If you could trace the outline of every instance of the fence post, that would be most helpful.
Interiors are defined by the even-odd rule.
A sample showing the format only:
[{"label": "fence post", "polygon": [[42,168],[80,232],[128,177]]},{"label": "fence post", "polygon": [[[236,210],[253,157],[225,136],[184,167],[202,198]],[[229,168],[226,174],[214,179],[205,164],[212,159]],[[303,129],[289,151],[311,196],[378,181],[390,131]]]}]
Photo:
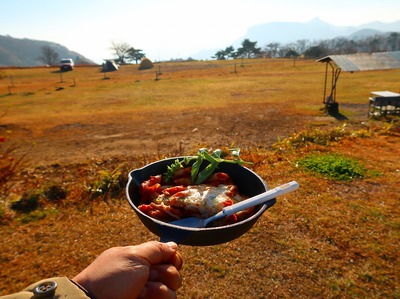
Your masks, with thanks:
[{"label": "fence post", "polygon": [[14,86],[13,76],[11,74],[9,77],[11,85],[11,87],[15,87]]}]

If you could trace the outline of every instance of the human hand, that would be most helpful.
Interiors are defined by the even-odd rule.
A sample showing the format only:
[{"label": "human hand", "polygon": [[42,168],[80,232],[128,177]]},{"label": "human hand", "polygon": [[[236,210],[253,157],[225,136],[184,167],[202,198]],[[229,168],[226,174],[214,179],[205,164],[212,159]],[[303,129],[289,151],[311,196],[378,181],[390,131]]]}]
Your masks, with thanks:
[{"label": "human hand", "polygon": [[98,257],[85,269],[72,279],[86,289],[95,299],[156,298],[176,298],[176,290],[181,286],[182,280],[179,270],[182,268],[182,258],[178,251],[178,245],[172,242],[166,243],[151,241],[135,246],[117,247],[111,248],[105,251]]}]

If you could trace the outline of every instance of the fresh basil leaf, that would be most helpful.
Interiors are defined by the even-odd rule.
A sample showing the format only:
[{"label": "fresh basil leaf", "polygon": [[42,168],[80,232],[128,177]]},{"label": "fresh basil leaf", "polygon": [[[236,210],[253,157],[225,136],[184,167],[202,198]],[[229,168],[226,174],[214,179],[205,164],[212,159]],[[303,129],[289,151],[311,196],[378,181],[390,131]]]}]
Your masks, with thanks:
[{"label": "fresh basil leaf", "polygon": [[191,175],[191,182],[195,182],[199,171],[202,163],[203,163],[203,157],[200,155],[198,155],[197,159],[192,166]]},{"label": "fresh basil leaf", "polygon": [[218,157],[214,157],[209,154],[208,152],[204,152],[203,154],[205,159],[211,163],[216,163],[217,161],[217,163],[221,162],[219,158]]},{"label": "fresh basil leaf", "polygon": [[[202,148],[198,150],[197,156],[185,156],[182,161],[176,160],[172,165],[167,167],[167,172],[165,175],[167,181],[171,180],[175,174],[176,171],[184,167],[182,164],[189,165],[190,161],[197,160],[192,164],[191,177],[191,182],[193,183],[200,184],[206,180],[215,170],[221,162],[233,163],[241,165],[246,164],[253,164],[250,162],[246,162],[240,158],[240,149],[238,148],[229,149],[234,159],[230,160],[221,158],[223,153],[221,149],[215,149],[211,155],[206,148]],[[210,163],[200,172],[200,168],[202,164],[206,162],[206,161]]]},{"label": "fresh basil leaf", "polygon": [[177,158],[172,165],[168,166],[167,167],[167,171],[165,175],[165,179],[168,183],[174,176],[176,171],[184,167],[182,165],[181,163]]},{"label": "fresh basil leaf", "polygon": [[200,172],[197,178],[196,183],[196,184],[200,184],[204,182],[214,171],[218,165],[220,163],[215,162],[210,164],[204,169],[204,170]]},{"label": "fresh basil leaf", "polygon": [[216,149],[218,150],[215,150],[212,154],[213,157],[217,158],[221,158],[222,152],[222,150],[220,149]]}]

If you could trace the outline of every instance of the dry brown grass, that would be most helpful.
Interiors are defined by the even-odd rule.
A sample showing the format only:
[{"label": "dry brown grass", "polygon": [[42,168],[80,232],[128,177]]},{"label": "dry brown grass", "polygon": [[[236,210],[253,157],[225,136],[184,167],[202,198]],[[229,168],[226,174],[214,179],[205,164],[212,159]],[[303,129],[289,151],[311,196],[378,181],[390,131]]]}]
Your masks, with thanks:
[{"label": "dry brown grass", "polygon": [[[15,291],[41,278],[59,275],[73,276],[105,249],[112,246],[135,244],[157,238],[144,228],[126,202],[123,194],[112,200],[89,200],[84,188],[100,178],[99,170],[112,170],[125,161],[127,169],[133,169],[165,156],[193,153],[197,145],[226,146],[231,142],[243,147],[243,158],[254,162],[253,169],[272,187],[291,180],[299,181],[301,187],[298,191],[278,199],[277,204],[267,212],[248,233],[232,242],[212,247],[180,246],[184,259],[184,285],[179,291],[179,298],[396,298],[400,297],[399,251],[400,243],[399,186],[400,154],[398,125],[367,119],[365,110],[369,91],[376,89],[398,91],[398,71],[372,72],[343,75],[339,84],[341,112],[346,115],[349,132],[364,132],[364,138],[348,136],[325,145],[308,144],[303,147],[274,150],[270,147],[280,137],[290,137],[295,132],[306,130],[312,133],[316,128],[325,132],[344,123],[322,114],[319,110],[322,101],[323,67],[309,61],[298,61],[295,68],[289,60],[250,60],[243,69],[238,65],[239,76],[234,75],[232,62],[200,62],[161,65],[162,80],[155,82],[153,72],[141,73],[133,67],[122,68],[120,72],[110,73],[107,81],[92,68],[78,69],[65,75],[64,80],[75,75],[77,84],[74,88],[63,82],[64,90],[54,91],[61,84],[54,81],[56,74],[51,73],[42,81],[42,70],[4,70],[0,72],[13,72],[16,86],[12,95],[1,92],[1,108],[10,107],[8,113],[1,121],[5,127],[15,128],[13,135],[25,140],[36,140],[42,152],[31,154],[31,164],[25,167],[14,187],[15,196],[27,190],[41,189],[50,184],[64,186],[68,191],[67,199],[57,203],[46,203],[43,208],[30,214],[10,214],[8,209],[0,229],[0,236],[3,241],[0,256],[0,295]],[[360,161],[365,167],[381,174],[346,182],[330,180],[296,167],[296,159],[315,152],[342,154]],[[132,135],[125,135],[116,140],[109,136],[126,132],[131,126],[118,131],[118,119],[125,115],[128,108],[145,125],[139,127],[143,135],[156,134],[148,128],[153,124],[160,133],[141,150],[138,142],[132,144],[131,152],[113,147],[129,141]],[[81,135],[88,134],[90,124],[97,130],[103,125],[103,139],[88,138],[93,147],[87,145]],[[64,143],[63,159],[53,159],[51,148]],[[192,140],[181,148],[171,141],[178,139]],[[174,132],[170,139],[161,141],[166,132]],[[194,120],[203,115],[209,117],[206,122]],[[198,128],[202,133],[197,140],[193,128]],[[0,82],[3,91],[8,74]],[[69,145],[69,140],[80,144],[75,147]],[[216,135],[212,141],[204,135]],[[36,133],[31,139],[26,131]],[[88,155],[79,152],[80,145]],[[98,152],[104,142],[106,149]],[[57,126],[64,126],[63,130],[56,130]],[[140,125],[132,118],[133,125]]]}]

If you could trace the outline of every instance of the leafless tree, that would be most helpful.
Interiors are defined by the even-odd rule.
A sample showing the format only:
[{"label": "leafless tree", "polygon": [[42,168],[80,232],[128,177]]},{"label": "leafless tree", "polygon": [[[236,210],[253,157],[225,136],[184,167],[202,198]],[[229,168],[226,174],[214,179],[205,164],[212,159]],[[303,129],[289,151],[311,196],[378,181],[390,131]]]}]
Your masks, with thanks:
[{"label": "leafless tree", "polygon": [[38,60],[48,65],[53,65],[57,63],[58,63],[59,57],[59,55],[51,46],[47,45],[43,45],[41,49],[42,56],[38,57]]},{"label": "leafless tree", "polygon": [[278,50],[279,50],[281,46],[280,43],[274,42],[276,43],[270,43],[266,45],[264,49],[267,56],[273,58],[278,56]]},{"label": "leafless tree", "polygon": [[125,63],[128,58],[129,60],[129,51],[132,47],[127,43],[123,42],[117,43],[119,42],[112,42],[111,50],[112,50],[114,55],[117,57],[116,60],[117,62],[121,64]]}]

